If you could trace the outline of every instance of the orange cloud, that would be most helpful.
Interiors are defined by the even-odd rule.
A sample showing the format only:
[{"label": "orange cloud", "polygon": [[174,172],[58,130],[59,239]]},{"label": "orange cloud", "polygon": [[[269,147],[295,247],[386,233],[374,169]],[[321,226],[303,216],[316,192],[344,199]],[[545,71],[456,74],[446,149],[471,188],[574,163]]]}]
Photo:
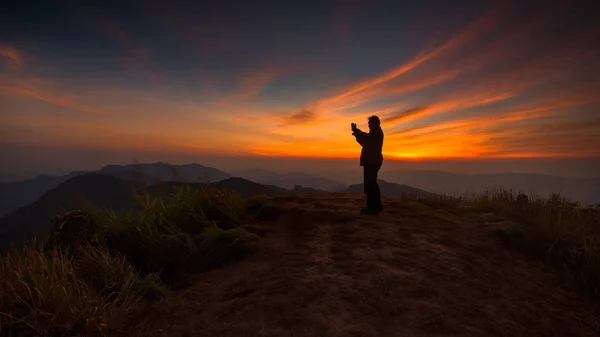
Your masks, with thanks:
[{"label": "orange cloud", "polygon": [[4,46],[0,45],[0,56],[7,58],[10,60],[13,69],[17,69],[21,67],[23,63],[23,59],[21,53],[15,48],[7,46]]},{"label": "orange cloud", "polygon": [[540,103],[534,104],[529,104],[523,108],[501,112],[496,111],[492,111],[488,114],[442,122],[435,124],[417,127],[396,131],[389,134],[392,137],[402,137],[414,135],[424,136],[430,134],[440,132],[451,132],[458,131],[462,133],[468,133],[475,129],[497,125],[503,123],[510,123],[533,119],[567,114],[570,111],[564,109],[593,102],[596,100],[590,95],[586,97],[579,95],[574,97],[565,97]]},{"label": "orange cloud", "polygon": [[322,104],[329,104],[337,102],[359,92],[389,81],[412,70],[426,62],[438,56],[449,49],[456,48],[471,41],[479,34],[495,24],[495,17],[497,13],[490,12],[480,18],[465,28],[457,35],[433,50],[422,53],[406,63],[396,67],[382,74],[359,82],[352,85],[336,96],[330,97],[320,102]]},{"label": "orange cloud", "polygon": [[495,143],[496,151],[490,152],[489,156],[513,157],[526,155],[533,157],[596,157],[600,156],[600,149],[597,147],[590,147],[589,144],[596,144],[600,143],[600,125],[597,124],[593,127],[589,128],[584,132],[576,126],[575,128],[565,123],[562,129],[555,132],[541,131],[543,132],[529,132],[533,130],[526,128],[519,128],[506,133],[504,136],[492,138],[488,141]]},{"label": "orange cloud", "polygon": [[472,94],[470,95],[462,93],[459,95],[433,103],[428,106],[415,108],[410,109],[396,113],[384,118],[384,122],[388,125],[393,125],[401,122],[405,122],[434,114],[447,112],[449,111],[484,106],[493,103],[499,102],[510,98],[515,95],[512,93],[494,93],[482,92],[484,93]]},{"label": "orange cloud", "polygon": [[102,113],[103,110],[94,106],[82,104],[77,102],[78,99],[76,95],[61,92],[57,87],[60,86],[55,82],[50,80],[36,79],[15,79],[5,78],[5,84],[0,89],[3,91],[1,93],[26,97],[35,99],[54,104],[78,111],[93,113]]},{"label": "orange cloud", "polygon": [[[535,153],[539,156],[584,156],[598,154],[598,151],[588,145],[600,141],[600,120],[596,119],[585,122],[571,122],[561,123],[547,118],[565,117],[572,111],[565,109],[592,102],[584,97],[575,97],[571,99],[564,98],[531,108],[503,113],[496,113],[490,116],[483,115],[459,120],[452,120],[436,124],[402,130],[388,134],[385,148],[390,156],[407,157],[439,157],[508,156],[512,153],[516,156]],[[530,120],[545,120],[546,122],[520,124],[516,122]]]},{"label": "orange cloud", "polygon": [[384,123],[391,123],[413,116],[418,116],[422,115],[426,113],[430,110],[430,107],[425,106],[427,107],[417,107],[404,110],[403,111],[394,113],[392,116],[384,118],[382,121]]},{"label": "orange cloud", "polygon": [[[461,72],[457,70],[447,70],[424,78],[420,77],[414,80],[410,79],[398,84],[392,83],[388,84],[384,84],[368,89],[342,100],[336,101],[317,101],[314,105],[319,107],[323,111],[329,114],[335,114],[382,98],[407,94],[418,91],[422,89],[440,84],[452,79]],[[383,108],[382,112],[390,108]],[[376,114],[381,112],[374,112],[371,114]]]},{"label": "orange cloud", "polygon": [[416,91],[435,85],[443,83],[454,78],[462,71],[455,69],[443,71],[436,73],[428,77],[416,79],[402,85],[392,85],[372,90],[378,94],[382,97],[387,96],[404,94]]},{"label": "orange cloud", "polygon": [[[442,97],[423,107],[404,109],[398,112],[385,114],[384,122],[392,126],[402,122],[406,122],[432,115],[446,113],[463,109],[483,108],[487,105],[504,101],[516,97],[524,96],[529,89],[552,82],[557,83],[567,80],[579,72],[583,71],[583,67],[578,68],[577,64],[582,64],[586,67],[599,63],[591,59],[589,54],[572,55],[569,61],[576,62],[573,66],[566,67],[565,58],[549,58],[538,64],[525,64],[510,70],[477,78],[470,83],[473,89],[458,91],[453,94]],[[560,88],[553,88],[553,94],[549,97],[552,101],[546,109],[582,104],[592,102],[598,99],[594,93],[600,87],[600,83],[589,82],[580,87]],[[510,114],[507,118],[520,118]]]}]

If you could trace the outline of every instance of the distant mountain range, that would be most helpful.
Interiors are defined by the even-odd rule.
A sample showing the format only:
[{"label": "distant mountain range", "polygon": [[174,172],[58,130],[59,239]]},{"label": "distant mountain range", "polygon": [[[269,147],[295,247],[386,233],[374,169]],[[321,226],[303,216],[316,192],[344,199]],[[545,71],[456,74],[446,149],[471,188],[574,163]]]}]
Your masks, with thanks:
[{"label": "distant mountain range", "polygon": [[296,185],[326,191],[342,191],[346,189],[348,185],[336,180],[321,177],[301,172],[279,173],[263,169],[248,169],[246,170],[235,171],[231,172],[232,175],[260,183],[265,184],[272,185],[288,189],[293,189]]},{"label": "distant mountain range", "polygon": [[393,171],[384,171],[380,173],[379,178],[401,184],[407,184],[414,187],[437,193],[451,195],[462,195],[470,192],[479,193],[492,188],[502,188],[524,193],[530,195],[536,195],[547,197],[554,193],[558,193],[575,201],[590,204],[600,203],[600,178],[583,179],[559,177],[539,174],[508,173],[467,175],[436,171],[414,171],[397,170]]},{"label": "distant mountain range", "polygon": [[144,181],[145,185],[150,185],[160,181],[167,182],[174,181],[196,183],[201,183],[216,182],[231,177],[231,175],[217,169],[197,164],[179,165],[173,165],[162,163],[154,163],[150,164],[114,165],[108,165],[99,170],[90,172],[84,171],[75,171],[63,176],[53,176],[41,175],[35,178],[22,181],[4,183],[0,183],[0,217],[5,215],[18,208],[33,202],[39,198],[47,191],[74,177],[90,173],[99,173],[116,177],[131,181],[139,182]]},{"label": "distant mountain range", "polygon": [[[500,188],[547,197],[553,193],[557,193],[583,203],[592,204],[600,203],[600,178],[590,178],[586,179],[568,178],[539,174],[511,173],[483,174],[461,174],[438,171],[408,170],[387,170],[383,169],[378,177],[388,182],[409,186],[423,190],[448,195],[461,195],[472,192],[479,193],[489,189]],[[317,189],[336,192],[346,190],[350,184],[361,180],[362,175],[359,167],[355,170],[340,172],[324,172],[318,175],[302,173],[289,173],[283,174],[263,169],[249,169],[232,173],[232,175],[241,177],[261,183],[267,183],[287,189],[296,184]]]}]

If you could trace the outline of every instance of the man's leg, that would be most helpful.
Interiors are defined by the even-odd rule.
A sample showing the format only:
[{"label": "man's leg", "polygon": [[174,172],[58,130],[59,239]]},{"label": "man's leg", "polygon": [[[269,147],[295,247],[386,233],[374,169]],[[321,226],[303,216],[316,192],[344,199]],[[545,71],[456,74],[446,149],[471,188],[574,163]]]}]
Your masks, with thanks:
[{"label": "man's leg", "polygon": [[378,177],[378,173],[381,167],[381,165],[379,165],[374,168],[374,174],[373,201],[373,206],[379,210],[383,210],[383,207],[381,199],[380,188],[377,181]]},{"label": "man's leg", "polygon": [[377,170],[375,166],[371,165],[365,165],[364,170],[364,180],[366,199],[367,203],[367,207],[369,210],[373,210],[377,209],[376,191],[377,181],[376,183],[377,175]]},{"label": "man's leg", "polygon": [[368,165],[364,165],[366,166],[363,166],[363,182],[364,192],[366,200],[366,206],[368,209],[371,205],[371,200],[370,195],[371,197],[370,188],[370,179],[369,181],[370,170]]}]

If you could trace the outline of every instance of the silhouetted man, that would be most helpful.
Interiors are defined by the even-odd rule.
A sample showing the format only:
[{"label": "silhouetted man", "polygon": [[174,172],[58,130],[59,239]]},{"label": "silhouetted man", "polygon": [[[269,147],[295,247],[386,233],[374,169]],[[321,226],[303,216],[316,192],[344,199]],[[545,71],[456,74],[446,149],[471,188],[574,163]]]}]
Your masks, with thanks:
[{"label": "silhouetted man", "polygon": [[364,174],[364,192],[366,196],[367,207],[361,211],[364,213],[374,214],[383,210],[381,199],[379,186],[377,182],[378,173],[382,165],[383,159],[382,150],[384,135],[380,125],[380,119],[376,116],[372,116],[368,118],[369,133],[366,133],[357,128],[355,123],[351,123],[351,128],[357,141],[362,147],[360,159],[360,165],[363,166]]}]

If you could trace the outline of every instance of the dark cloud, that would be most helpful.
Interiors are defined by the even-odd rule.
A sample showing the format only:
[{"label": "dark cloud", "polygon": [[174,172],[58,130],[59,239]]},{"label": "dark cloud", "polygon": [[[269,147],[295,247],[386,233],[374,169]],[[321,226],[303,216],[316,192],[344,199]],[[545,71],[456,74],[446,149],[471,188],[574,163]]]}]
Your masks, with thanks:
[{"label": "dark cloud", "polygon": [[316,119],[316,115],[313,111],[305,110],[301,110],[299,111],[294,113],[289,116],[285,119],[285,123],[288,124],[302,124],[310,122]]}]

